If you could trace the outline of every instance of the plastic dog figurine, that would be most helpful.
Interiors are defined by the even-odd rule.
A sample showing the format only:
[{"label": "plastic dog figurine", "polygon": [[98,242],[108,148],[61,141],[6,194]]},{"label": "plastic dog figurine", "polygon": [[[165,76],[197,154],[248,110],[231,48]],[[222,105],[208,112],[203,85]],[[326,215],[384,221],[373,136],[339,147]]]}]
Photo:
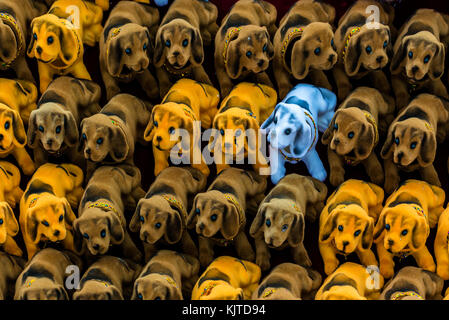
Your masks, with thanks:
[{"label": "plastic dog figurine", "polygon": [[4,252],[0,252],[0,300],[4,300],[12,298],[14,295],[15,285],[16,281],[23,269],[25,262],[22,258],[15,257]]},{"label": "plastic dog figurine", "polygon": [[296,163],[300,161],[304,161],[311,176],[321,181],[325,180],[327,175],[326,171],[315,149],[316,144],[319,138],[319,132],[324,132],[328,127],[334,115],[334,109],[336,105],[336,96],[331,91],[308,84],[297,84],[275,108],[273,112],[270,116],[261,126],[267,136],[267,140],[270,144],[270,154],[271,180],[275,185],[285,174],[286,170],[284,166],[285,162]]},{"label": "plastic dog figurine", "polygon": [[437,266],[436,272],[441,278],[445,280],[449,280],[449,252],[448,248],[449,238],[449,210],[447,207],[441,215],[439,219],[437,231],[434,244],[434,250]]},{"label": "plastic dog figurine", "polygon": [[395,256],[404,257],[409,255],[413,255],[419,267],[435,273],[436,266],[433,258],[426,246],[426,241],[431,228],[435,227],[443,210],[443,205],[445,198],[444,190],[436,186],[431,185],[423,181],[413,180],[406,180],[387,200],[385,206],[380,215],[374,231],[374,241],[377,246],[377,250],[380,263],[380,271],[385,278],[391,278],[394,273],[394,263],[393,259]]},{"label": "plastic dog figurine", "polygon": [[15,80],[0,78],[0,88],[3,88],[0,92],[0,102],[6,105],[13,110],[19,113],[21,118],[26,125],[27,125],[30,114],[36,107],[37,96],[38,94],[36,86],[32,82],[25,80]]},{"label": "plastic dog figurine", "polygon": [[261,270],[256,264],[228,256],[222,256],[217,258],[211,263],[200,277],[192,292],[192,300],[249,300],[252,294],[258,286],[261,275]]}]

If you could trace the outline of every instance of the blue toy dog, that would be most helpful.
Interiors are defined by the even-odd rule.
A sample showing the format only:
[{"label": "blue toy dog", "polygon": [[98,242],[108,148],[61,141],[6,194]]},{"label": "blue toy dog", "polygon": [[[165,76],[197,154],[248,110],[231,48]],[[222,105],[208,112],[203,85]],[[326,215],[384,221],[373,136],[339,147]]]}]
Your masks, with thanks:
[{"label": "blue toy dog", "polygon": [[262,124],[261,129],[267,136],[267,140],[270,144],[270,154],[271,180],[275,185],[285,174],[286,170],[284,166],[285,162],[296,163],[302,160],[306,165],[311,176],[321,181],[326,179],[327,173],[315,149],[318,138],[319,132],[324,132],[328,127],[333,117],[337,100],[335,94],[326,89],[317,87],[309,84],[298,84],[289,92],[282,102],[278,104],[273,112],[267,120]]}]

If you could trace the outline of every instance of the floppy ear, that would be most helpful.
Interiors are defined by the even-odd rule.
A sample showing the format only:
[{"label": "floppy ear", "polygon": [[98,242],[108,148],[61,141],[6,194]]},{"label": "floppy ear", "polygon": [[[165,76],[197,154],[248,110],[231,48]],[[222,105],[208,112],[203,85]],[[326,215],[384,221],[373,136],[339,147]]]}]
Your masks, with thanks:
[{"label": "floppy ear", "polygon": [[425,245],[427,238],[428,234],[427,230],[428,231],[425,219],[418,218],[412,231],[412,234],[410,246],[414,251],[421,249]]},{"label": "floppy ear", "polygon": [[76,31],[71,29],[68,27],[60,27],[60,32],[59,36],[60,46],[59,57],[65,65],[71,65],[82,55],[78,52],[82,52],[84,48],[81,39],[78,39],[77,36]]},{"label": "floppy ear", "polygon": [[445,48],[442,42],[436,44],[436,52],[432,60],[429,70],[429,77],[433,80],[439,79],[442,75],[444,71],[445,53]]},{"label": "floppy ear", "polygon": [[221,139],[221,135],[219,134],[218,125],[218,117],[215,117],[213,122],[212,127],[211,135],[209,139],[209,142],[207,146],[209,152],[212,152],[217,151],[219,150],[214,150],[217,144]]},{"label": "floppy ear", "polygon": [[60,198],[64,206],[65,213],[65,217],[66,221],[71,226],[76,219],[76,217],[70,205],[70,204],[66,198]]},{"label": "floppy ear", "polygon": [[154,57],[153,60],[154,65],[159,68],[162,66],[165,61],[166,57],[163,53],[164,53],[165,45],[163,42],[163,35],[165,28],[165,26],[163,26],[158,29],[155,39]]},{"label": "floppy ear", "polygon": [[160,105],[157,105],[153,107],[151,114],[150,119],[144,132],[144,140],[147,141],[152,141],[154,136],[154,116],[156,113]]},{"label": "floppy ear", "polygon": [[56,293],[57,300],[69,300],[68,294],[67,293],[63,286],[59,285],[56,286],[56,287],[51,290],[55,293]]},{"label": "floppy ear", "polygon": [[291,57],[291,70],[293,75],[295,79],[299,80],[303,80],[307,76],[309,72],[309,64],[308,53],[304,47],[305,40],[299,39],[301,40],[296,41],[293,47]]},{"label": "floppy ear", "polygon": [[190,30],[191,36],[191,57],[190,61],[191,61],[193,65],[200,65],[203,63],[204,57],[203,43],[201,35],[198,29],[194,28]]},{"label": "floppy ear", "polygon": [[387,159],[391,157],[393,152],[392,147],[394,139],[394,135],[395,129],[397,123],[395,122],[394,122],[390,125],[385,142],[381,150],[381,152],[380,154],[383,159]]},{"label": "floppy ear", "polygon": [[29,147],[32,148],[36,148],[38,144],[38,142],[36,139],[37,126],[36,121],[36,114],[37,110],[33,110],[30,114],[28,125],[27,134],[27,142]]},{"label": "floppy ear", "polygon": [[365,122],[366,123],[362,123],[362,128],[358,141],[357,146],[354,151],[358,159],[364,159],[368,157],[369,155],[373,150],[375,141],[375,131],[374,133],[375,128],[374,127],[371,123]]},{"label": "floppy ear", "polygon": [[365,227],[365,228],[362,235],[362,239],[360,245],[360,249],[367,250],[371,247],[373,240],[374,220],[370,217],[369,216],[369,220]]},{"label": "floppy ear", "polygon": [[119,42],[116,38],[112,38],[107,41],[106,59],[107,69],[110,75],[114,76],[118,76],[122,70],[123,66],[122,59],[122,51],[120,47]]},{"label": "floppy ear", "polygon": [[145,32],[148,39],[147,55],[149,59],[150,64],[151,64],[154,57],[154,42],[152,38],[148,29],[147,27],[145,31]]},{"label": "floppy ear", "polygon": [[236,237],[239,231],[239,214],[237,209],[235,205],[230,203],[228,203],[224,212],[224,214],[221,228],[221,232],[224,238],[228,240],[233,238]]},{"label": "floppy ear", "polygon": [[288,238],[288,243],[289,241],[290,246],[295,247],[299,245],[303,242],[304,238],[304,234],[305,224],[304,216],[301,214],[296,214],[293,221]]},{"label": "floppy ear", "polygon": [[276,107],[268,118],[264,121],[260,127],[260,129],[265,130],[263,131],[267,134],[269,134],[271,130],[275,127],[274,121],[276,113],[278,108]]},{"label": "floppy ear", "polygon": [[174,244],[180,241],[184,230],[183,221],[182,223],[181,214],[183,214],[179,212],[177,208],[171,207],[174,211],[174,213],[168,215],[167,219],[166,234],[166,238],[165,236],[166,241],[170,244]]},{"label": "floppy ear", "polygon": [[85,140],[82,137],[82,133],[83,129],[84,119],[83,119],[80,124],[79,129],[79,140],[78,147],[77,151],[80,152],[84,149]]},{"label": "floppy ear", "polygon": [[26,219],[25,226],[25,230],[22,230],[22,232],[26,232],[29,237],[34,244],[38,243],[40,240],[40,236],[37,231],[38,227],[38,222],[35,216],[35,213],[33,209],[28,209],[26,213],[27,218]]},{"label": "floppy ear", "polygon": [[[33,35],[36,30],[34,30],[35,25],[37,21],[35,20],[37,19],[33,19],[30,27],[31,33],[30,31],[31,37],[30,42],[28,46],[27,54],[29,58],[35,58],[35,51],[36,41],[33,36]],[[41,26],[36,26],[36,28],[40,27]]]},{"label": "floppy ear", "polygon": [[24,127],[23,122],[18,112],[14,110],[9,110],[12,112],[13,120],[13,126],[14,138],[13,142],[16,147],[21,148],[25,147],[25,146],[27,142],[27,134]]},{"label": "floppy ear", "polygon": [[120,221],[116,215],[112,212],[111,211],[107,218],[109,227],[109,231],[111,236],[111,243],[116,244],[120,244],[122,243],[124,239],[125,233],[122,226]]},{"label": "floppy ear", "polygon": [[381,239],[380,238],[385,229],[385,226],[386,214],[382,212],[375,226],[373,234],[373,238],[374,242],[376,242]]},{"label": "floppy ear", "polygon": [[195,225],[197,221],[197,216],[196,209],[198,198],[202,193],[198,193],[195,197],[193,202],[191,210],[186,222],[187,228],[192,229]]},{"label": "floppy ear", "polygon": [[74,245],[75,251],[78,255],[82,255],[84,252],[84,239],[81,234],[79,228],[79,220],[77,219],[73,222],[72,226],[73,232]]},{"label": "floppy ear", "polygon": [[267,40],[267,47],[266,52],[269,59],[270,61],[274,56],[274,47],[272,42],[270,38],[270,36],[266,27],[264,25],[263,29],[264,29]]},{"label": "floppy ear", "polygon": [[110,154],[114,161],[119,162],[121,162],[125,160],[127,156],[129,151],[129,147],[125,134],[122,129],[118,128],[119,127],[115,127],[113,128],[109,128],[110,145]]},{"label": "floppy ear", "polygon": [[242,71],[242,67],[240,61],[241,58],[239,52],[239,45],[241,43],[237,40],[240,32],[235,32],[229,40],[228,43],[228,47],[226,53],[227,60],[225,63],[225,68],[228,75],[231,79],[236,79],[240,77]]},{"label": "floppy ear", "polygon": [[360,57],[361,53],[360,44],[360,36],[356,35],[351,38],[346,52],[346,56],[344,58],[344,65],[346,74],[351,77],[351,76],[355,76],[358,72],[361,65],[361,61]]},{"label": "floppy ear", "polygon": [[401,40],[397,40],[401,42],[399,46],[395,52],[394,52],[392,60],[391,59],[390,70],[392,75],[396,75],[400,73],[401,72],[400,67],[403,60],[405,56],[408,45],[408,41],[409,41],[408,37],[405,37]]},{"label": "floppy ear", "polygon": [[[246,150],[252,152],[256,152],[256,149],[258,144],[258,140],[259,138],[257,134],[260,128],[257,120],[251,117],[247,117],[244,121],[244,127],[246,132],[246,136],[247,140],[244,146]],[[248,131],[246,130],[251,129],[253,130]]]},{"label": "floppy ear", "polygon": [[19,226],[16,218],[12,209],[7,202],[1,202],[0,204],[0,208],[3,209],[5,220],[7,233],[8,235],[13,236],[17,235],[17,234],[19,230]]},{"label": "floppy ear", "polygon": [[433,132],[427,129],[424,134],[424,136],[421,142],[420,152],[418,155],[417,159],[420,166],[425,167],[429,165],[433,162],[435,158],[437,145],[436,136]]},{"label": "floppy ear", "polygon": [[330,241],[334,238],[331,236],[335,229],[335,222],[337,215],[336,213],[332,212],[324,222],[322,230],[320,230],[319,239],[319,241],[324,243]]},{"label": "floppy ear", "polygon": [[142,205],[142,201],[139,201],[133,216],[129,224],[129,230],[135,233],[140,231],[140,213]]},{"label": "floppy ear", "polygon": [[326,129],[321,138],[321,142],[325,145],[329,145],[331,142],[333,138],[334,133],[334,129],[335,121],[340,110],[337,110],[334,114],[334,115],[330,123],[328,128]]},{"label": "floppy ear", "polygon": [[67,145],[71,147],[75,146],[78,141],[79,137],[79,133],[77,124],[73,115],[71,112],[68,111],[64,113],[64,119],[65,137],[64,141],[65,141]]},{"label": "floppy ear", "polygon": [[259,231],[262,227],[265,220],[265,212],[268,206],[268,203],[262,203],[259,207],[257,214],[252,223],[249,231],[250,235],[254,238]]},{"label": "floppy ear", "polygon": [[115,286],[112,286],[108,288],[110,288],[110,292],[107,292],[106,294],[110,301],[111,300],[124,300],[124,298],[122,294]]}]

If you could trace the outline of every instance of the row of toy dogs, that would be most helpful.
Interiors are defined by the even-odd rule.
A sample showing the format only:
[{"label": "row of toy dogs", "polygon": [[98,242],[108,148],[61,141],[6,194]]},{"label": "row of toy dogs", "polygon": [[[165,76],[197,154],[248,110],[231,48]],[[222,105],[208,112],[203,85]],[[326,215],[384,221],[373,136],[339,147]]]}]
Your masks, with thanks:
[{"label": "row of toy dogs", "polygon": [[[83,262],[69,251],[59,251],[49,247],[39,252],[26,266],[22,259],[0,252],[1,272],[0,300],[12,297],[16,300],[151,300],[308,300],[436,300],[442,300],[443,281],[437,274],[415,267],[403,267],[384,287],[384,279],[375,268],[370,269],[358,264],[347,262],[342,265],[322,282],[322,276],[315,270],[291,263],[278,264],[261,282],[261,269],[254,263],[229,256],[222,256],[215,259],[199,277],[199,260],[191,255],[169,250],[159,250],[144,267],[130,261],[112,256],[102,256],[86,267],[81,278],[77,277],[83,269]],[[449,290],[444,299],[449,299]],[[74,273],[68,275],[67,269]]]},{"label": "row of toy dogs", "polygon": [[[3,0],[15,14],[16,19],[10,15],[3,16],[1,20],[9,26],[20,41],[2,41],[11,47],[3,61],[15,68],[19,78],[33,79],[23,59],[25,45],[23,36],[29,35],[28,56],[38,60],[41,93],[43,93],[54,75],[71,74],[78,78],[90,79],[90,75],[83,63],[83,44],[92,45],[100,41],[100,65],[109,100],[120,91],[120,83],[137,79],[149,97],[164,96],[174,82],[185,76],[211,85],[209,77],[203,68],[204,48],[215,40],[214,62],[222,96],[227,96],[233,87],[233,82],[247,79],[274,87],[266,72],[272,59],[280,98],[284,98],[296,82],[305,80],[321,87],[332,89],[323,71],[332,68],[340,101],[347,97],[352,87],[351,81],[369,77],[374,86],[385,94],[391,91],[390,83],[382,70],[391,61],[392,84],[399,108],[404,107],[409,102],[410,94],[422,90],[449,98],[447,91],[440,78],[444,72],[445,49],[449,36],[449,17],[430,9],[419,9],[397,32],[392,25],[395,13],[390,5],[372,0],[360,0],[350,7],[340,20],[334,34],[335,9],[326,3],[310,0],[301,0],[295,3],[281,20],[278,29],[275,25],[277,12],[273,5],[264,1],[240,0],[236,2],[219,27],[216,23],[218,8],[208,1],[190,0],[175,0],[161,20],[157,9],[138,2],[121,1],[112,9],[104,27],[100,25],[103,15],[100,7],[81,0],[58,0],[53,3],[47,14],[32,10],[32,0]],[[371,9],[374,5],[378,10],[378,21],[371,22]],[[76,15],[69,15],[73,7],[78,7],[82,21],[76,21]],[[156,68],[157,81],[148,68],[151,62]]]}]

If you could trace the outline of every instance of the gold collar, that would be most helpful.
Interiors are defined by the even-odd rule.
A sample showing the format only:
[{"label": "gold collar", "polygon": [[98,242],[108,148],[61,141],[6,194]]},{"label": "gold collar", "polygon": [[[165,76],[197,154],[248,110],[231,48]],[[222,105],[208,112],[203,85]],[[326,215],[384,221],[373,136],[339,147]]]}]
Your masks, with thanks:
[{"label": "gold collar", "polygon": [[227,34],[224,43],[225,41],[223,52],[224,63],[226,67],[227,64],[227,51],[230,41],[230,40],[234,35],[239,33],[241,30],[241,28],[237,28],[237,27],[235,28],[231,28],[228,32]]},{"label": "gold collar", "polygon": [[290,43],[292,39],[297,38],[302,36],[304,30],[303,29],[298,27],[299,28],[295,28],[291,31],[289,33],[282,43],[281,54],[281,58],[283,63],[285,63],[285,54]]},{"label": "gold collar", "polygon": [[18,48],[17,49],[16,55],[11,62],[5,63],[7,62],[4,62],[0,65],[3,67],[9,68],[11,65],[18,57],[24,47],[24,40],[23,35],[17,21],[13,16],[8,13],[4,12],[0,12],[0,18],[3,22],[4,23],[11,27],[11,28],[15,34]]},{"label": "gold collar", "polygon": [[262,298],[266,298],[270,296],[278,290],[274,288],[268,288],[263,292],[262,297]]},{"label": "gold collar", "polygon": [[378,130],[378,126],[376,121],[372,114],[366,111],[363,112],[363,113],[367,120],[367,121],[373,125],[375,133],[375,138],[374,145],[376,145],[377,144],[379,139]]},{"label": "gold collar", "polygon": [[188,216],[186,211],[182,203],[172,195],[167,195],[165,194],[161,196],[169,203],[169,204],[174,206],[179,209],[180,213],[181,212],[184,219],[184,221],[186,221]]},{"label": "gold collar", "polygon": [[393,295],[391,296],[390,300],[400,300],[398,299],[407,296],[412,296],[416,297],[420,300],[425,300],[422,296],[417,293],[413,291],[407,291],[403,292],[397,292]]},{"label": "gold collar", "polygon": [[192,74],[192,65],[190,64],[187,66],[181,69],[177,69],[173,68],[170,64],[166,63],[164,63],[163,66],[166,71],[173,75],[175,75],[179,77],[184,78],[184,77]]},{"label": "gold collar", "polygon": [[120,216],[120,215],[116,209],[110,205],[104,202],[96,202],[94,203],[89,205],[87,208],[98,208],[105,209],[113,211],[116,215]]},{"label": "gold collar", "polygon": [[239,227],[243,224],[245,216],[245,213],[243,209],[237,200],[232,194],[227,193],[223,195],[226,199],[236,206],[238,212],[239,218]]},{"label": "gold collar", "polygon": [[346,58],[346,52],[349,46],[350,39],[361,30],[361,27],[354,27],[350,32],[348,35],[344,44],[344,47],[342,52],[343,62]]},{"label": "gold collar", "polygon": [[200,296],[200,297],[205,296],[211,295],[210,294],[211,292],[214,287],[218,286],[218,283],[214,283],[207,285],[203,290]]}]

